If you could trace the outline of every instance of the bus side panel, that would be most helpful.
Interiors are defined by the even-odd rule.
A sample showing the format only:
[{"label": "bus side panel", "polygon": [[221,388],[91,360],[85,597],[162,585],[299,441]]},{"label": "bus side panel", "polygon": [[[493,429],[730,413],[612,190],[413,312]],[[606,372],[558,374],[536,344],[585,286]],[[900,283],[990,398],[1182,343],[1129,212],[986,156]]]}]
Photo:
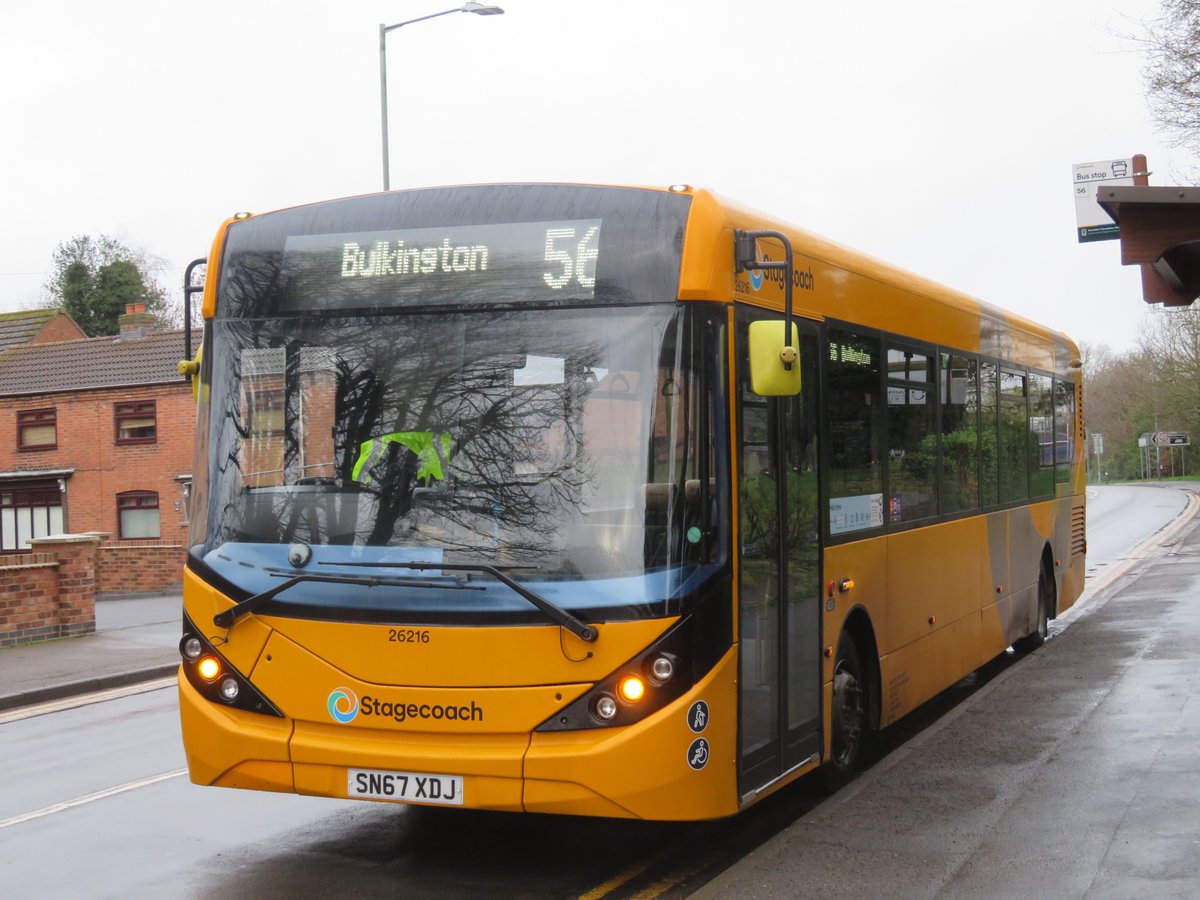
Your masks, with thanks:
[{"label": "bus side panel", "polygon": [[1087,568],[1087,557],[1085,551],[1087,514],[1082,497],[1066,497],[1061,500],[1054,551],[1055,555],[1055,571],[1058,578],[1058,614],[1066,613],[1084,591],[1084,580]]},{"label": "bus side panel", "polygon": [[976,611],[943,628],[880,659],[881,683],[881,728],[891,724],[979,667],[980,636],[982,631],[980,612]]},{"label": "bus side panel", "polygon": [[978,611],[989,596],[986,548],[986,524],[982,518],[974,517],[892,534],[888,537],[887,610],[887,634],[889,643],[880,650],[885,653],[898,649],[972,615],[978,623]]},{"label": "bus side panel", "polygon": [[[887,541],[882,537],[828,547],[825,554],[825,579],[836,587],[830,602],[826,602],[823,626],[823,638],[826,646],[835,649],[847,615],[857,606],[863,607],[876,631],[876,642],[882,655],[890,645],[887,630]],[[823,658],[823,682],[832,683],[835,661],[834,654],[830,653]],[[836,588],[847,578],[854,582],[848,593],[842,593]]]}]

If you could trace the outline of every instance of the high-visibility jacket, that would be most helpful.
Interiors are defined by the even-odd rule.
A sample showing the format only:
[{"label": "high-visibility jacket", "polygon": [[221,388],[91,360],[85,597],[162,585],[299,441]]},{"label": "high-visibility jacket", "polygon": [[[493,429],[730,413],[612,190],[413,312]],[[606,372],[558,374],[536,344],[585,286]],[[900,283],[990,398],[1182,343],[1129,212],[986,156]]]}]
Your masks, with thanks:
[{"label": "high-visibility jacket", "polygon": [[427,485],[433,480],[445,480],[446,474],[443,468],[443,460],[448,461],[452,438],[448,432],[437,436],[437,447],[433,432],[419,431],[384,434],[361,443],[359,456],[352,470],[352,478],[357,482],[369,485],[379,485],[382,473],[376,471],[379,464],[385,459],[388,444],[399,444],[412,452],[418,459],[417,480]]}]

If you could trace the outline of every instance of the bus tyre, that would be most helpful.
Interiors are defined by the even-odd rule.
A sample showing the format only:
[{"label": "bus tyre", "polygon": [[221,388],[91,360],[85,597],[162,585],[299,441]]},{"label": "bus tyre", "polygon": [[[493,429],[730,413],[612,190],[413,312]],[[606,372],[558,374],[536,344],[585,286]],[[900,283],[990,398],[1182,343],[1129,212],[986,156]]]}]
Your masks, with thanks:
[{"label": "bus tyre", "polygon": [[1049,633],[1049,616],[1055,600],[1055,587],[1053,577],[1048,574],[1044,564],[1039,576],[1038,589],[1038,618],[1036,630],[1028,635],[1015,641],[1012,647],[1019,653],[1029,653],[1043,645]]},{"label": "bus tyre", "polygon": [[828,789],[836,790],[852,777],[857,767],[867,728],[867,693],[859,652],[855,640],[844,632],[839,640],[834,666],[831,709],[830,758],[822,769]]}]

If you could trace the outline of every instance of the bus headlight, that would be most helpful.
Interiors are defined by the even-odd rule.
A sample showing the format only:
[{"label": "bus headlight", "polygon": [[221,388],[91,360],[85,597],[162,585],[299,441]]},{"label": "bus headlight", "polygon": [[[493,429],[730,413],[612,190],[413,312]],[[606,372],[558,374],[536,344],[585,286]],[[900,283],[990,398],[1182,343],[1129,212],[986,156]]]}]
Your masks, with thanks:
[{"label": "bus headlight", "polygon": [[663,684],[670,681],[673,676],[675,668],[673,659],[669,656],[665,655],[658,655],[652,661],[650,667],[650,674],[652,679],[659,684]]},{"label": "bus headlight", "polygon": [[235,702],[240,692],[240,688],[237,680],[231,677],[227,677],[221,682],[220,689],[221,698],[227,702],[231,703]]},{"label": "bus headlight", "polygon": [[200,677],[209,682],[214,681],[220,673],[221,669],[220,664],[216,658],[212,656],[205,656],[199,662],[197,669]]},{"label": "bus headlight", "polygon": [[195,660],[199,658],[203,651],[203,646],[199,640],[193,636],[189,636],[184,638],[181,644],[181,653],[185,659],[191,660]]},{"label": "bus headlight", "polygon": [[[666,706],[689,691],[698,677],[702,677],[720,656],[713,651],[699,667],[693,663],[695,626],[690,615],[681,620],[649,646],[607,677],[594,684],[590,690],[539,725],[536,731],[559,731],[624,726],[641,720]],[[697,673],[696,667],[706,670]]]},{"label": "bus headlight", "polygon": [[246,711],[282,717],[282,713],[244,676],[225,658],[184,613],[184,632],[178,647],[183,661],[182,672],[191,686],[206,700]]},{"label": "bus headlight", "polygon": [[605,694],[601,694],[595,701],[593,710],[596,717],[602,721],[606,722],[610,721],[616,716],[618,709],[616,701],[611,695]]},{"label": "bus headlight", "polygon": [[620,681],[618,688],[619,696],[628,703],[635,703],[641,700],[645,696],[646,686],[642,679],[636,675],[628,675]]}]

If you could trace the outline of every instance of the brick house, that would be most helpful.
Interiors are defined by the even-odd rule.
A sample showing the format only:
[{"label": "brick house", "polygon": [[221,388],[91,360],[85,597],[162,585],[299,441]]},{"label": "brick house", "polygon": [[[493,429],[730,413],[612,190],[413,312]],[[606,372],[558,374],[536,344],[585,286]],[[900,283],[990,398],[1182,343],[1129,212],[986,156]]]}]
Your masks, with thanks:
[{"label": "brick house", "polygon": [[[0,353],[0,555],[27,551],[29,539],[49,534],[97,532],[107,534],[106,544],[133,549],[132,558],[169,557],[168,569],[177,583],[186,523],[186,491],[190,485],[195,407],[190,384],[179,376],[176,365],[184,357],[183,331],[153,332],[154,318],[138,307],[128,307],[118,336],[11,345]],[[0,341],[4,323],[0,316]]]},{"label": "brick house", "polygon": [[4,313],[0,313],[0,352],[17,345],[76,340],[86,338],[85,334],[69,315],[57,309],[38,309]]}]

